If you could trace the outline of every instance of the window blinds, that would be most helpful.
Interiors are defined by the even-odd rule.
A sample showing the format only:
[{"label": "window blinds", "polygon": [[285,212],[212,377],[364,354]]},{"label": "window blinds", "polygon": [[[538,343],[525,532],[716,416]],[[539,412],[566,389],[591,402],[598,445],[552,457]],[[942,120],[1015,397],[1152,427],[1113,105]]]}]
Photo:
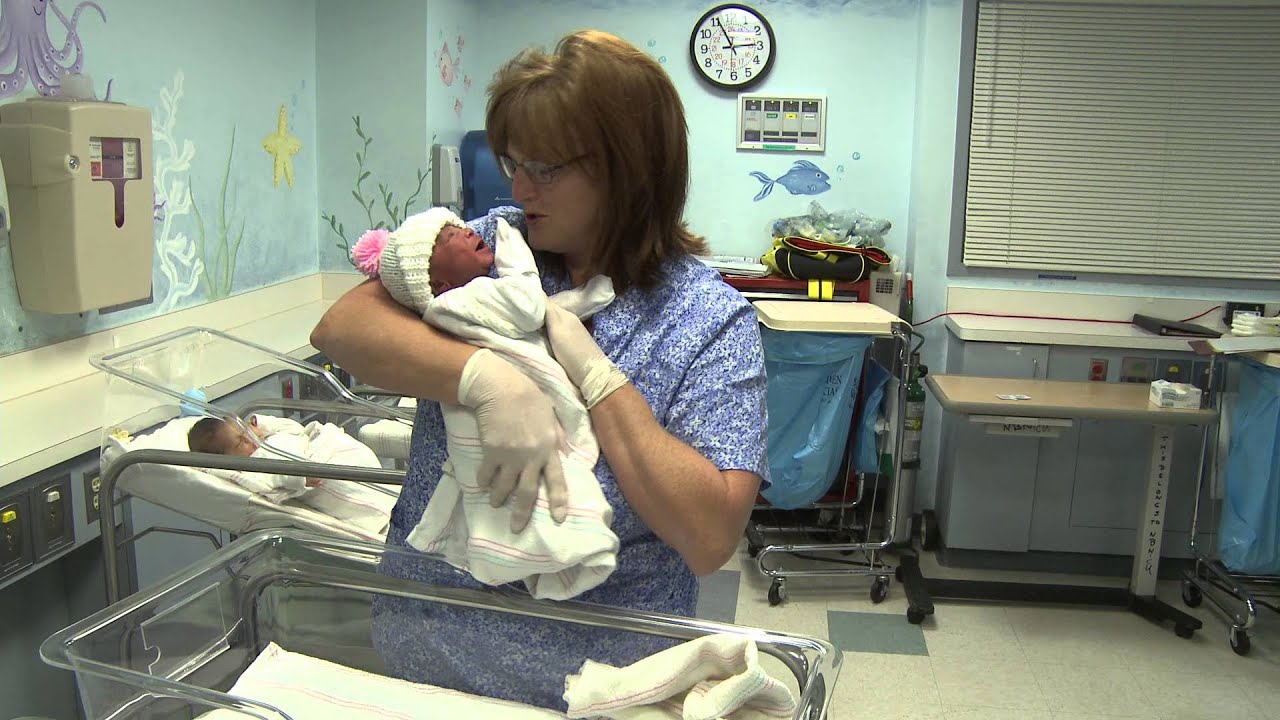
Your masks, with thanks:
[{"label": "window blinds", "polygon": [[1207,7],[1203,5],[1111,5],[1087,2],[1063,4],[985,0],[979,4],[966,203],[964,262],[970,266],[1174,276],[1280,278],[1280,7]]}]

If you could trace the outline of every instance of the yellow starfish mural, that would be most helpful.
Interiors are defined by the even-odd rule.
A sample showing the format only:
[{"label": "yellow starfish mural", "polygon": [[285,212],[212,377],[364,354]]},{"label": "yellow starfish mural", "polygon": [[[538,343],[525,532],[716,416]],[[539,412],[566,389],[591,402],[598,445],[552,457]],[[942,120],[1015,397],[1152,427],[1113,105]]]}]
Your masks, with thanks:
[{"label": "yellow starfish mural", "polygon": [[285,106],[281,104],[278,116],[278,125],[275,133],[266,137],[262,143],[264,150],[274,158],[273,179],[274,185],[278,187],[282,173],[291,189],[294,184],[294,178],[292,158],[302,147],[301,142],[298,138],[289,134],[287,112]]}]

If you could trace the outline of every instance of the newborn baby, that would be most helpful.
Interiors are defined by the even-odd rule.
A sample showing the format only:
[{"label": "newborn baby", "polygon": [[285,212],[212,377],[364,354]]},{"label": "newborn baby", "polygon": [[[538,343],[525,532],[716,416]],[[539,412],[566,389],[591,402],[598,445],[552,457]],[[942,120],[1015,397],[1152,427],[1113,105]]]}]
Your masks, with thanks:
[{"label": "newborn baby", "polygon": [[[275,459],[291,459],[268,448],[276,448],[295,456],[322,463],[377,468],[383,467],[376,455],[364,445],[333,424],[312,422],[305,427],[292,420],[263,415],[253,415],[248,424],[258,443],[236,424],[214,418],[204,418],[194,424],[188,434],[188,449],[195,452]],[[277,504],[293,498],[302,505],[373,534],[385,535],[397,496],[363,484],[339,480],[324,480],[271,473],[210,470]]]},{"label": "newborn baby", "polygon": [[[480,236],[446,208],[435,208],[409,218],[395,232],[369,231],[353,248],[353,259],[361,271],[380,280],[395,300],[419,313],[430,324],[482,347],[479,353],[494,352],[530,377],[551,399],[565,436],[559,451],[570,503],[565,521],[558,524],[548,513],[545,488],[539,489],[539,499],[526,530],[512,532],[510,507],[490,507],[489,493],[476,482],[482,459],[476,415],[470,407],[442,404],[449,453],[439,483],[408,543],[421,551],[438,553],[482,582],[495,585],[522,579],[534,597],[557,599],[571,598],[604,582],[614,570],[619,540],[611,530],[612,512],[593,472],[600,452],[581,395],[551,355],[543,331],[547,299],[533,257],[520,233],[498,218],[496,252],[490,251]],[[606,307],[614,298],[611,280],[600,276],[582,288],[556,295],[557,304],[585,318]],[[497,279],[487,276],[496,261]]]}]

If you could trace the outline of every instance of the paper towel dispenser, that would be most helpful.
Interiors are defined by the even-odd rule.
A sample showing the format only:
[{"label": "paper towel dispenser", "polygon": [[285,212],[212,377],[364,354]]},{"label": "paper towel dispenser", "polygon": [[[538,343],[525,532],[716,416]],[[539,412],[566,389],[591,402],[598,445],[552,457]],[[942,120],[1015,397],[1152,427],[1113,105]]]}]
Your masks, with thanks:
[{"label": "paper towel dispenser", "polygon": [[116,103],[48,98],[33,98],[0,106],[0,159],[7,179],[10,244],[20,303],[28,310],[50,313],[74,313],[144,301],[151,296],[154,208],[151,117],[148,110]]},{"label": "paper towel dispenser", "polygon": [[436,206],[449,206],[459,210],[462,206],[462,172],[458,146],[434,144],[431,151],[433,172],[432,203]]}]

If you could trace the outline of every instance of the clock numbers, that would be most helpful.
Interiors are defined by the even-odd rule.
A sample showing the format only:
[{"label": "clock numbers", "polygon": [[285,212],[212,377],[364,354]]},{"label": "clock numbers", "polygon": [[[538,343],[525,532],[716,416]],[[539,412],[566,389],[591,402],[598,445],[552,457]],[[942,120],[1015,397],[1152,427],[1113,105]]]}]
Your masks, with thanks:
[{"label": "clock numbers", "polygon": [[762,17],[749,8],[739,5],[724,5],[708,12],[695,27],[691,38],[690,53],[695,66],[709,82],[722,87],[741,89],[762,79],[770,67],[774,52],[772,31]]}]

